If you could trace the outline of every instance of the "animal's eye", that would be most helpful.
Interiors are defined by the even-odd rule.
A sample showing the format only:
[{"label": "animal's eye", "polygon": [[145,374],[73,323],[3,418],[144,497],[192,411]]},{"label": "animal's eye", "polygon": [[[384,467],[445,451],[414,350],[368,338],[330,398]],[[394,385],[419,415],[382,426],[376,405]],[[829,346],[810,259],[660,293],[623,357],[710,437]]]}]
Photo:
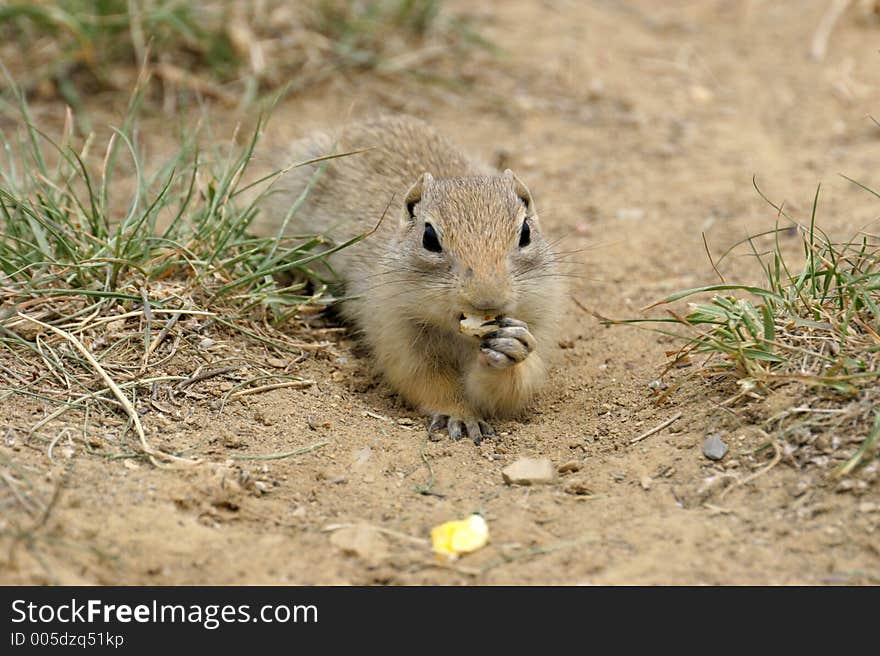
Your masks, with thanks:
[{"label": "animal's eye", "polygon": [[439,241],[438,237],[434,228],[430,223],[426,223],[422,243],[424,248],[429,251],[437,253],[442,252],[442,247]]},{"label": "animal's eye", "polygon": [[519,247],[521,248],[529,245],[531,240],[531,232],[528,220],[525,220],[522,225],[519,242]]}]

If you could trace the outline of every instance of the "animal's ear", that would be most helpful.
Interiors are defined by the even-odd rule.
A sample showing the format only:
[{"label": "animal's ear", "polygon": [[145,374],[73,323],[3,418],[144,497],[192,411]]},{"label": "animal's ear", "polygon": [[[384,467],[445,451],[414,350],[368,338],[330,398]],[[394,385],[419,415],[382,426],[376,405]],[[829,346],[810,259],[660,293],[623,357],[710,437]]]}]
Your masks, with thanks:
[{"label": "animal's ear", "polygon": [[534,202],[530,192],[526,186],[510,169],[506,169],[503,174],[504,177],[508,179],[513,183],[516,196],[522,201],[526,208],[528,216],[532,216],[536,213]]},{"label": "animal's ear", "polygon": [[425,187],[433,181],[431,173],[425,172],[413,186],[409,190],[406,195],[404,204],[405,206],[405,216],[410,221],[415,221],[415,207],[422,199]]}]

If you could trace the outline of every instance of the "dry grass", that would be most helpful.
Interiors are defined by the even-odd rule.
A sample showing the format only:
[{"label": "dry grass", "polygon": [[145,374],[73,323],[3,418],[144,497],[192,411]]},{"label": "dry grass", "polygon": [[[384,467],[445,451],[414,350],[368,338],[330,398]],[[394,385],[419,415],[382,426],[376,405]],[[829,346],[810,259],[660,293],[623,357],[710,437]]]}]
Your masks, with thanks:
[{"label": "dry grass", "polygon": [[0,59],[29,94],[45,98],[60,96],[75,109],[82,106],[82,96],[105,90],[123,92],[130,88],[143,64],[152,70],[163,105],[172,107],[181,93],[213,98],[229,106],[253,101],[261,92],[281,88],[295,90],[312,86],[346,70],[370,70],[379,75],[455,82],[457,65],[474,46],[492,47],[471,28],[467,19],[444,11],[440,0],[309,0],[305,2],[214,0],[195,3],[182,0],[39,0],[35,2],[10,2],[0,9]]}]

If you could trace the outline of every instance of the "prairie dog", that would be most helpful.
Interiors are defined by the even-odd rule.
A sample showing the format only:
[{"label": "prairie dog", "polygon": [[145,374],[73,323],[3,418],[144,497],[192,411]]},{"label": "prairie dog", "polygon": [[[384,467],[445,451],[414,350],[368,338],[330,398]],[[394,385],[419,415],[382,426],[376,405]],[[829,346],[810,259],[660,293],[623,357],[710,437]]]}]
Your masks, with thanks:
[{"label": "prairie dog", "polygon": [[[425,122],[400,115],[347,125],[339,134],[319,133],[293,144],[279,164],[369,148],[364,152],[294,169],[281,178],[268,204],[268,228],[275,230],[311,179],[314,183],[298,212],[289,220],[288,232],[326,235],[337,243],[373,229],[384,214],[378,229],[364,240],[330,256],[329,263],[342,278],[345,294],[355,298],[341,304],[341,314],[359,330],[383,376],[408,403],[429,415],[429,435],[436,440],[444,428],[454,440],[466,435],[476,442],[494,433],[489,420],[520,415],[546,379],[546,360],[555,343],[557,318],[562,314],[564,292],[556,255],[544,236],[530,191],[509,169],[500,174],[469,159]],[[463,332],[464,320],[475,315],[489,320],[479,337]],[[313,179],[317,167],[325,170]]]}]

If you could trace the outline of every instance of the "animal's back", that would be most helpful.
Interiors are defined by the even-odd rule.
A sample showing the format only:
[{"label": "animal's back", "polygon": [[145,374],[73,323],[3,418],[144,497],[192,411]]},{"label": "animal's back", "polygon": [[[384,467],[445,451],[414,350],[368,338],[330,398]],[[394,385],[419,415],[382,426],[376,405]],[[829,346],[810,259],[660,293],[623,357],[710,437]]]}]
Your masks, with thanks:
[{"label": "animal's back", "polygon": [[486,174],[487,168],[469,159],[452,144],[423,121],[410,117],[385,116],[349,125],[336,134],[326,132],[314,134],[293,144],[276,163],[278,167],[335,154],[356,153],[294,168],[280,180],[267,205],[267,219],[261,224],[263,230],[277,230],[293,203],[308,186],[312,185],[302,205],[290,219],[286,230],[287,234],[323,234],[340,243],[373,229],[385,215],[377,231],[368,238],[333,255],[331,265],[344,281],[359,280],[376,272],[396,227],[405,194],[422,173],[429,171],[437,178],[453,178]]}]

